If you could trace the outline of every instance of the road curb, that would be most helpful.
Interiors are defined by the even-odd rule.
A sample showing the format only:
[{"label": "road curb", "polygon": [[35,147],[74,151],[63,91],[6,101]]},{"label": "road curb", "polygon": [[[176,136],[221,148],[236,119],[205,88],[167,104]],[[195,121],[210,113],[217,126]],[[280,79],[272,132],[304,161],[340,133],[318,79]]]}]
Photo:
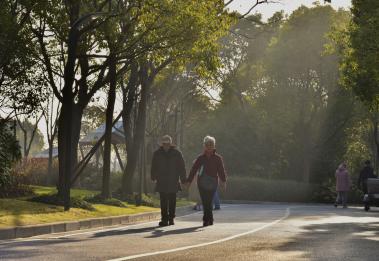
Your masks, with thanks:
[{"label": "road curb", "polygon": [[[157,211],[149,212],[137,214],[129,215],[116,216],[97,218],[85,219],[83,220],[44,224],[36,225],[24,226],[20,226],[0,229],[0,240],[4,240],[11,239],[31,237],[41,235],[55,233],[68,232],[78,230],[82,230],[94,228],[111,226],[132,224],[141,222],[152,221],[160,219],[161,215],[159,210]],[[183,212],[188,211],[193,209],[193,205],[189,205],[191,206],[179,207],[177,208],[177,212]]]}]

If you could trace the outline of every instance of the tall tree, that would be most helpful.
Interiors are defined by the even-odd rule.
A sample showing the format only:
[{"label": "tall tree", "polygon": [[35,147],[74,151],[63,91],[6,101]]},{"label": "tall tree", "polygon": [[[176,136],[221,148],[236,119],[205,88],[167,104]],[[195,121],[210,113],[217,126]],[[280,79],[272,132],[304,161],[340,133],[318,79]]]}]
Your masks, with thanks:
[{"label": "tall tree", "polygon": [[379,63],[377,57],[379,54],[379,38],[376,32],[379,25],[379,20],[378,16],[379,8],[379,2],[373,1],[352,0],[351,12],[352,16],[351,23],[345,35],[341,35],[339,39],[340,46],[343,57],[341,63],[342,81],[345,86],[353,91],[367,107],[371,115],[368,117],[371,123],[372,132],[371,140],[375,147],[373,155],[377,171],[379,170],[379,79]]},{"label": "tall tree", "polygon": [[28,25],[32,8],[37,1],[25,1],[5,0],[0,2],[0,97],[0,117],[10,118],[17,114],[21,114],[30,113],[39,106],[40,102],[44,99],[44,90],[46,86],[41,74],[41,70],[36,65],[37,61],[34,55],[36,52],[32,39],[31,29]]},{"label": "tall tree", "polygon": [[[122,188],[123,194],[128,194],[132,192],[133,184],[133,179],[137,161],[137,156],[144,138],[146,123],[146,114],[148,102],[154,80],[158,73],[169,66],[182,70],[186,64],[192,64],[192,67],[200,74],[204,76],[213,72],[219,66],[218,54],[219,46],[217,41],[227,30],[235,17],[224,11],[224,4],[219,1],[209,1],[200,3],[192,1],[178,1],[174,4],[161,2],[161,8],[166,11],[165,17],[159,17],[159,13],[154,14],[155,19],[167,26],[158,28],[152,31],[152,38],[147,38],[145,43],[159,39],[161,35],[164,35],[163,41],[160,42],[161,47],[146,53],[144,58],[136,61],[134,70],[130,77],[136,85],[130,89],[127,96],[124,90],[124,103],[125,107],[123,116],[126,128],[127,138],[128,161],[123,178]],[[133,127],[130,121],[132,112],[134,112],[135,118],[135,123]],[[140,96],[137,101],[135,91],[138,90],[138,84],[140,84]],[[130,122],[125,122],[126,118]]]}]

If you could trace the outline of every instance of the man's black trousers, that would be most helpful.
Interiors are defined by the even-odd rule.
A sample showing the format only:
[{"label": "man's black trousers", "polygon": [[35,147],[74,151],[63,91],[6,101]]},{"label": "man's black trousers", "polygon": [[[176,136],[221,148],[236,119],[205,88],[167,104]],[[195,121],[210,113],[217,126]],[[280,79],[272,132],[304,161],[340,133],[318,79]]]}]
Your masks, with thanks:
[{"label": "man's black trousers", "polygon": [[170,193],[160,192],[160,199],[161,213],[162,221],[167,221],[175,218],[176,200],[176,193]]}]

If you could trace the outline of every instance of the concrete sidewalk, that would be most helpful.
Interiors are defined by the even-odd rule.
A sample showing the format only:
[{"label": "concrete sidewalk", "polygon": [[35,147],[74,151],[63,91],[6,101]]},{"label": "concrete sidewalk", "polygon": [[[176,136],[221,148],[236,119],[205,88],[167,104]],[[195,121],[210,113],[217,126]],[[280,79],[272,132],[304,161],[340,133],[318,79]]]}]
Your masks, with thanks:
[{"label": "concrete sidewalk", "polygon": [[[137,214],[107,217],[86,219],[82,220],[65,222],[43,224],[39,225],[21,226],[0,229],[0,240],[14,239],[19,238],[31,237],[46,234],[67,232],[71,231],[88,229],[102,227],[131,224],[156,220],[160,219],[160,211],[156,211],[152,212],[149,212]],[[184,214],[189,211],[193,209],[193,205],[182,207],[177,208],[178,214]]]}]

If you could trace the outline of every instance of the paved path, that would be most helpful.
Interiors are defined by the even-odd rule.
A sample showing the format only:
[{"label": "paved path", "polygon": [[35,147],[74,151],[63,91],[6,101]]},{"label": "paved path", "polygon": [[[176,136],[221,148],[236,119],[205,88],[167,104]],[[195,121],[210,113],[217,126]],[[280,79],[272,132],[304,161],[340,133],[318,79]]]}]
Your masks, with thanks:
[{"label": "paved path", "polygon": [[367,213],[360,208],[336,209],[331,206],[319,205],[252,204],[250,205],[223,205],[222,211],[215,211],[215,225],[205,228],[201,227],[201,212],[194,212],[190,214],[176,219],[176,225],[162,228],[157,227],[157,222],[153,222],[128,226],[122,226],[107,229],[41,236],[33,238],[10,241],[0,241],[0,260],[125,260],[129,259],[146,260],[276,260],[379,260],[379,208]]}]

